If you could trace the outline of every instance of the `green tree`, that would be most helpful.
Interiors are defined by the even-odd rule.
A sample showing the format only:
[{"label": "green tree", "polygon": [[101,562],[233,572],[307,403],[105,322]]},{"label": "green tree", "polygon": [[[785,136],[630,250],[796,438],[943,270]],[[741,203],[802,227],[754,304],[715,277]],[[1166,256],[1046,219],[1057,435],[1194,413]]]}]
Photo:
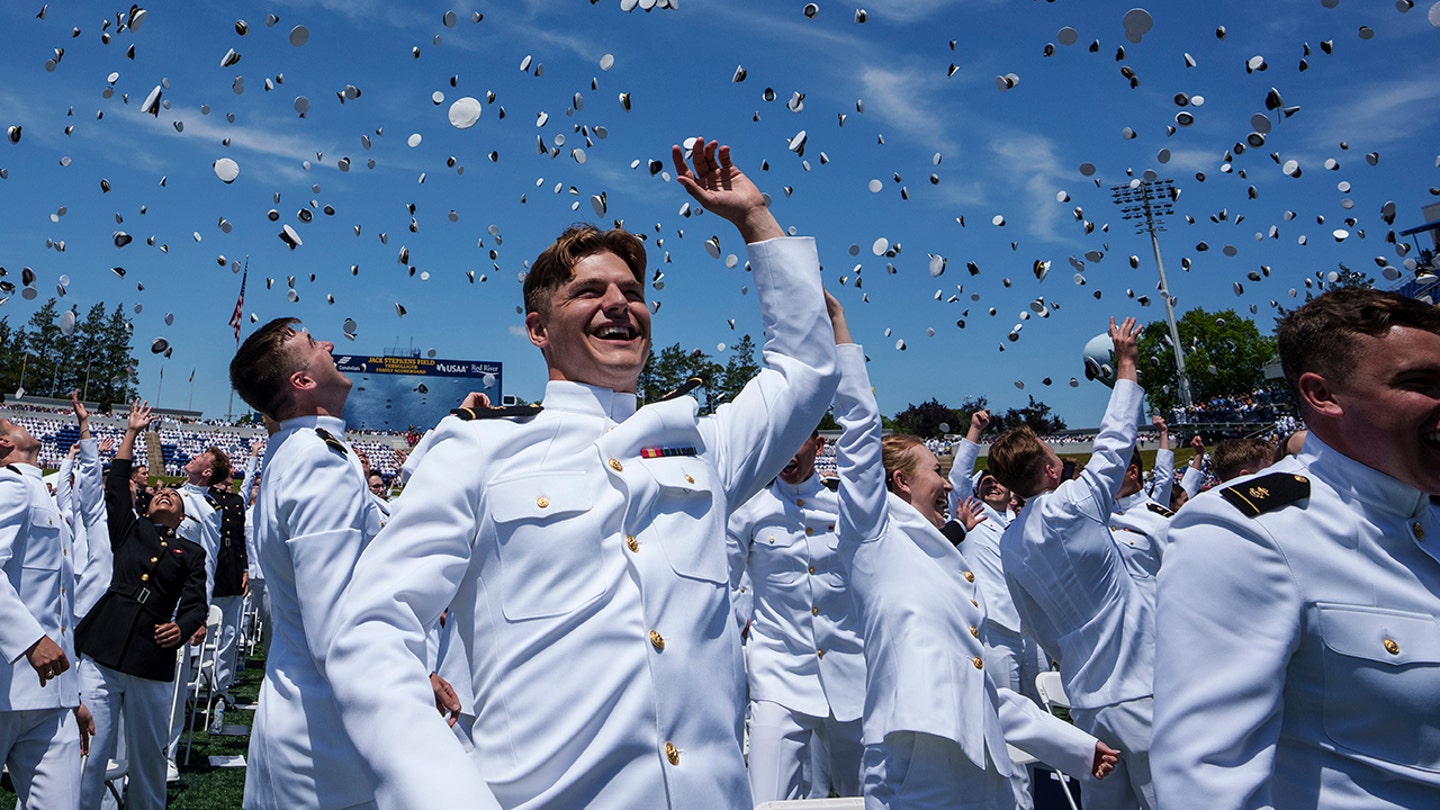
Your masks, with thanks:
[{"label": "green tree", "polygon": [[912,403],[893,417],[894,432],[924,438],[934,438],[959,429],[964,425],[968,425],[968,415],[944,405],[934,397],[917,405]]},{"label": "green tree", "polygon": [[750,334],[744,334],[737,342],[729,347],[730,356],[716,382],[716,402],[729,402],[760,372],[760,367],[755,358],[755,346]]},{"label": "green tree", "polygon": [[1016,427],[1027,426],[1040,436],[1052,435],[1067,429],[1067,424],[1062,418],[1052,415],[1051,406],[1035,399],[1033,395],[1029,395],[1027,407],[1019,408],[1011,408],[1003,414],[992,415],[992,421],[988,432],[997,434]]},{"label": "green tree", "polygon": [[685,350],[678,342],[661,349],[658,355],[652,347],[637,384],[637,395],[644,403],[657,402],[695,376],[706,382],[688,394],[700,402],[700,413],[705,414],[712,413],[720,402],[716,395],[716,383],[723,375],[725,368],[712,360],[710,356],[700,349]]},{"label": "green tree", "polygon": [[51,298],[34,312],[28,324],[29,338],[29,358],[26,378],[32,381],[27,389],[30,394],[46,397],[55,397],[60,384],[59,376],[66,350],[62,345],[62,334],[57,321],[59,313],[57,299]]},{"label": "green tree", "polygon": [[[1247,394],[1265,385],[1263,367],[1277,355],[1273,336],[1262,335],[1252,320],[1239,315],[1233,310],[1209,312],[1200,307],[1185,312],[1178,323],[1193,400],[1198,403],[1218,397]],[[1166,413],[1180,404],[1175,358],[1167,322],[1155,321],[1145,327],[1139,339],[1140,376],[1152,404],[1156,409]]]}]

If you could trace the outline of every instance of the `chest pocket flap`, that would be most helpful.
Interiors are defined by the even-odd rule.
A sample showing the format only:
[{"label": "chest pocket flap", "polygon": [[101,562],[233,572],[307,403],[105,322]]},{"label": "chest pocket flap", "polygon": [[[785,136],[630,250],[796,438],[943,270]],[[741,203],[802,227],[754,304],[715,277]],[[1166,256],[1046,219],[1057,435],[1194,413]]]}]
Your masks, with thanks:
[{"label": "chest pocket flap", "polygon": [[1327,649],[1338,654],[1393,666],[1421,663],[1440,664],[1440,624],[1431,615],[1360,606],[1321,603],[1317,605],[1323,642]]},{"label": "chest pocket flap", "polygon": [[583,519],[593,505],[594,493],[582,471],[549,471],[492,482],[486,495],[489,512],[496,529],[498,569],[492,579],[498,583],[503,614],[512,621],[566,615],[597,598],[605,591],[601,575],[601,528]]}]

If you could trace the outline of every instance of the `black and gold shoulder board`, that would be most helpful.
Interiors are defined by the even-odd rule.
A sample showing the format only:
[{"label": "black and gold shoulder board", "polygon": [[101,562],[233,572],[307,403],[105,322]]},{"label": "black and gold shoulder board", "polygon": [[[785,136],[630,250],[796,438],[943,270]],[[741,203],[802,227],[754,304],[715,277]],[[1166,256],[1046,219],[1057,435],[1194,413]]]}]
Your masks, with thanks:
[{"label": "black and gold shoulder board", "polygon": [[1248,517],[1255,517],[1307,498],[1310,494],[1310,482],[1306,477],[1289,473],[1273,473],[1222,489],[1220,495]]},{"label": "black and gold shoulder board", "polygon": [[322,428],[316,428],[315,433],[330,449],[343,455],[347,455],[349,451],[346,445],[326,430]]},{"label": "black and gold shoulder board", "polygon": [[821,482],[825,487],[832,491],[838,491],[840,484],[840,480],[837,476],[833,478],[829,477],[822,477]]},{"label": "black and gold shoulder board", "polygon": [[463,421],[504,418],[524,418],[533,417],[543,410],[543,406],[536,404],[485,408],[459,408],[453,409],[449,412]]},{"label": "black and gold shoulder board", "polygon": [[1174,516],[1174,512],[1162,505],[1153,501],[1146,504],[1147,508],[1151,511],[1165,518],[1170,518]]},{"label": "black and gold shoulder board", "polygon": [[707,384],[707,382],[704,378],[697,376],[688,378],[686,382],[664,395],[657,401],[662,402],[672,400],[687,395],[697,388]]}]

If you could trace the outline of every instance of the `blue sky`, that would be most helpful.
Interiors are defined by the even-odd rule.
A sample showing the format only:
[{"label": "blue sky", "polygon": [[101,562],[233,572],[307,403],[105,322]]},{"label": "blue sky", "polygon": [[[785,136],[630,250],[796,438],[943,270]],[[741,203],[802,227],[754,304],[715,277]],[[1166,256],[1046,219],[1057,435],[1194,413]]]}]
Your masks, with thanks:
[{"label": "blue sky", "polygon": [[[1121,220],[1108,188],[1153,168],[1183,190],[1161,243],[1178,307],[1235,308],[1271,331],[1270,303],[1341,262],[1380,276],[1376,258],[1399,265],[1380,208],[1396,203],[1395,230],[1423,223],[1420,206],[1436,202],[1439,34],[1424,2],[1404,13],[1391,2],[1166,3],[1149,6],[1154,26],[1137,44],[1125,40],[1126,3],[887,0],[855,23],[856,6],[823,1],[810,19],[799,2],[680,2],[678,9],[625,13],[618,0],[444,4],[374,0],[288,0],[261,4],[202,2],[149,8],[139,29],[117,32],[113,7],[106,46],[98,7],[13,2],[0,6],[0,126],[22,126],[20,143],[0,142],[0,266],[38,274],[36,302],[13,295],[0,312],[19,325],[69,276],[67,303],[133,306],[143,396],[155,399],[161,360],[147,351],[156,336],[173,344],[161,404],[184,408],[195,368],[194,407],[224,414],[234,340],[227,322],[241,281],[231,265],[251,257],[245,322],[293,314],[342,352],[375,353],[399,344],[445,357],[503,361],[507,392],[535,399],[543,391],[544,363],[520,330],[520,278],[528,261],[571,221],[615,222],[648,236],[651,269],[664,272],[654,340],[715,351],[760,326],[737,235],[714,215],[681,216],[687,196],[669,177],[669,144],[695,134],[732,143],[737,162],[771,195],[780,222],[817,238],[827,284],[845,303],[886,414],[933,396],[952,403],[979,393],[1005,408],[1034,393],[1077,426],[1098,422],[1106,390],[1083,380],[1079,349],[1110,317],[1163,318],[1148,241]],[[1266,145],[1224,158],[1245,139],[1272,86],[1299,111],[1287,119],[1272,111]],[[478,124],[461,131],[448,123],[450,104],[468,95],[484,105]],[[1179,93],[1204,97],[1192,125],[1169,135]],[[220,157],[236,161],[240,177],[227,186],[211,168]],[[163,80],[165,107],[153,118],[139,108]],[[288,224],[304,241],[292,251],[276,236]],[[1041,296],[1051,316],[1019,318]],[[786,146],[803,129],[808,137],[803,158]],[[878,239],[902,248],[893,258],[874,255]],[[947,258],[944,275],[931,277],[929,253]],[[1020,83],[1001,93],[995,77],[1013,72]],[[703,242],[718,234],[722,259],[711,259]],[[359,324],[355,342],[340,337],[346,317]],[[590,197],[605,194],[607,215],[597,218]],[[1031,271],[1036,260],[1052,262],[1043,282]],[[308,29],[308,42],[291,45],[294,27]],[[1281,173],[1288,159],[1302,167],[1299,178]],[[650,175],[649,160],[665,161],[667,174]],[[135,240],[115,248],[116,229]],[[1079,41],[1059,44],[1068,25]],[[1268,69],[1246,72],[1257,55]],[[341,104],[347,84],[361,94]]]}]

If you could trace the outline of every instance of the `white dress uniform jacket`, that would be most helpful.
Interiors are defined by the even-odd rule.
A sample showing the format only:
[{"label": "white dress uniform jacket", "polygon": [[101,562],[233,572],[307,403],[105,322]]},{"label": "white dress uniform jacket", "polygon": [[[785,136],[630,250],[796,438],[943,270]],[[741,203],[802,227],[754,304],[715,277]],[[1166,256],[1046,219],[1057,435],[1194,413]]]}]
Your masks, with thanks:
[{"label": "white dress uniform jacket", "polygon": [[184,503],[185,517],[176,532],[182,537],[198,544],[206,550],[206,596],[207,604],[213,601],[216,563],[221,537],[221,516],[206,497],[206,488],[186,483],[177,489]]},{"label": "white dress uniform jacket", "polygon": [[1003,535],[1001,546],[1006,575],[1021,619],[1048,653],[1059,658],[1065,690],[1075,708],[1092,709],[1150,696],[1155,637],[1153,600],[1148,600],[1128,572],[1108,526],[1116,493],[1127,466],[1136,435],[1135,415],[1144,391],[1134,382],[1121,379],[1116,383],[1090,459],[1078,479],[1062,483],[1056,490],[1033,497]]},{"label": "white dress uniform jacket", "polygon": [[[72,708],[79,705],[79,687],[75,667],[73,605],[74,583],[71,533],[42,481],[40,468],[17,462],[0,468],[0,607],[0,651],[6,664],[0,666],[0,713],[45,709]],[[59,644],[72,666],[43,687],[24,653],[44,636]]]},{"label": "white dress uniform jacket", "polygon": [[1008,778],[1011,767],[997,711],[1000,701],[984,670],[984,651],[979,638],[983,614],[978,602],[966,595],[965,560],[949,540],[907,503],[886,490],[881,441],[881,421],[864,364],[864,350],[855,343],[836,347],[842,371],[833,414],[844,430],[837,444],[841,554],[850,572],[851,589],[860,612],[867,672],[864,738],[866,746],[878,746],[893,732],[920,732],[953,741],[976,768]]},{"label": "white dress uniform jacket", "polygon": [[268,442],[262,484],[254,509],[254,544],[268,593],[271,613],[271,640],[250,743],[244,808],[341,808],[370,803],[375,795],[365,767],[345,731],[325,673],[325,655],[337,615],[336,606],[349,583],[355,563],[369,538],[364,529],[373,522],[373,503],[358,461],[343,443],[344,423],[337,417],[309,416],[285,420]]},{"label": "white dress uniform jacket", "polygon": [[[79,457],[73,468],[74,478],[72,507],[74,511],[74,533],[76,541],[73,551],[76,556],[75,580],[74,617],[77,625],[110,587],[113,567],[113,551],[110,543],[103,489],[103,474],[98,457],[98,442],[92,438],[81,440]],[[80,538],[83,532],[83,548]]]},{"label": "white dress uniform jacket", "polygon": [[1161,566],[1166,535],[1173,513],[1166,507],[1154,501],[1143,489],[1122,498],[1116,498],[1110,520],[1111,534],[1120,548],[1128,570],[1152,603],[1155,595],[1155,579]]},{"label": "white dress uniform jacket", "polygon": [[[568,382],[549,382],[542,411],[531,419],[442,420],[388,522],[357,568],[331,651],[329,673],[351,735],[377,777],[382,806],[740,808],[751,806],[739,739],[743,687],[739,635],[731,614],[724,532],[729,506],[749,499],[782,468],[821,417],[835,389],[833,331],[825,312],[812,239],[772,239],[747,247],[766,331],[765,369],[713,417],[696,418],[697,403],[687,396],[635,409],[635,396]],[[426,632],[447,605],[470,667],[476,703],[473,759],[467,756],[436,712],[422,662]]]},{"label": "white dress uniform jacket", "polygon": [[864,662],[855,607],[838,553],[837,496],[816,474],[793,487],[779,478],[732,513],[728,523],[731,587],[738,588],[743,571],[749,571],[754,603],[747,654],[750,699],[774,702],[796,712],[823,718],[833,713],[840,722],[860,719],[864,698]]},{"label": "white dress uniform jacket", "polygon": [[1440,516],[1424,493],[1330,449],[1312,432],[1299,456],[1191,500],[1175,519],[1160,579],[1153,763],[1157,793],[1164,807],[1187,806],[1201,797],[1206,808],[1325,808],[1329,810],[1440,807],[1440,550]]}]

